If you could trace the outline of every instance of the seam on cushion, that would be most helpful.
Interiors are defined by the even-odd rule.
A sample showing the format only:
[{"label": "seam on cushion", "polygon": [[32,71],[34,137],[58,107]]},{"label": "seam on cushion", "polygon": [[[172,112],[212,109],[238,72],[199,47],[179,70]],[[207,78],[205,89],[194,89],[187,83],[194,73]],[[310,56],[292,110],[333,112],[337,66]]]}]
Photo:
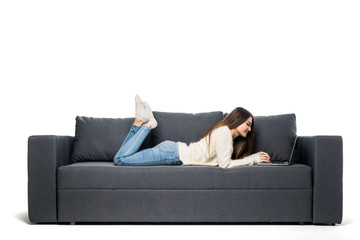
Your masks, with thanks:
[{"label": "seam on cushion", "polygon": [[59,188],[58,191],[66,190],[67,191],[86,190],[112,190],[110,191],[117,190],[132,190],[130,191],[139,190],[167,190],[165,191],[172,190],[176,191],[179,190],[184,190],[189,191],[187,190],[202,191],[202,190],[209,191],[214,191],[212,190],[221,191],[265,191],[263,190],[271,191],[275,190],[277,191],[282,190],[286,191],[291,190],[312,190],[312,188],[264,188],[250,189],[252,188],[246,189],[222,189],[203,188],[201,189],[191,189],[183,188],[179,189],[169,188]]}]

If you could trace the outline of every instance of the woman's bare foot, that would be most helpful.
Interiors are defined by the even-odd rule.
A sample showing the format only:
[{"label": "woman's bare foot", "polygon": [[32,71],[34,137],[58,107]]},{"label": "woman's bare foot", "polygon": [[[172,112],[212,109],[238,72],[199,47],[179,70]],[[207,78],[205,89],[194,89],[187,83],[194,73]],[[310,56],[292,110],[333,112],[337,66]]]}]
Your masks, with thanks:
[{"label": "woman's bare foot", "polygon": [[149,123],[145,123],[140,120],[141,119],[135,118],[134,121],[133,125],[134,123],[135,126],[142,127],[140,126],[144,125],[150,128],[151,129],[152,129],[151,125]]},{"label": "woman's bare foot", "polygon": [[140,127],[145,123],[140,120],[141,119],[135,118],[134,121],[133,125],[134,124],[136,126]]}]

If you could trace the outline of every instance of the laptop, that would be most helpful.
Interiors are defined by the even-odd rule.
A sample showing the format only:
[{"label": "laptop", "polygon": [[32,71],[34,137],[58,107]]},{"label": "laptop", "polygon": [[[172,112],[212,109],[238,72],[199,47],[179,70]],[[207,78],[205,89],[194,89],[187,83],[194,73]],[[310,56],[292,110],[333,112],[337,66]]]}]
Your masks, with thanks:
[{"label": "laptop", "polygon": [[272,161],[268,163],[265,162],[257,163],[257,166],[287,166],[291,164],[291,161],[294,151],[297,139],[297,135],[293,144],[293,145],[290,156],[288,161]]}]

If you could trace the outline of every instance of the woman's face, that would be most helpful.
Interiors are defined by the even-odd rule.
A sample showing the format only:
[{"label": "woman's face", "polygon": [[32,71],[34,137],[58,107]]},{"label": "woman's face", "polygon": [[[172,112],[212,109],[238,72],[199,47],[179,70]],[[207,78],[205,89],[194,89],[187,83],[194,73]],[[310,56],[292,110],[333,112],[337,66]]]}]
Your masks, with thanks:
[{"label": "woman's face", "polygon": [[239,135],[245,138],[247,135],[252,129],[251,130],[252,122],[252,117],[249,117],[246,121],[237,127],[236,130],[238,131]]}]

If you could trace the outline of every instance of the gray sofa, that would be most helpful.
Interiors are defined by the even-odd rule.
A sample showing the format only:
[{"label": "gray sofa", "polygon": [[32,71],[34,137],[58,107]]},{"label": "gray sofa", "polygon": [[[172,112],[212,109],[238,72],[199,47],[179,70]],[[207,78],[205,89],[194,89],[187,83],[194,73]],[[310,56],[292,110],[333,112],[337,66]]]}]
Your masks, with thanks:
[{"label": "gray sofa", "polygon": [[[136,167],[114,165],[113,158],[129,130],[134,118],[94,118],[77,116],[75,136],[60,136],[52,135],[30,136],[28,140],[28,216],[31,223],[50,223],[103,222],[128,223],[134,222],[159,223],[165,222],[182,223],[208,223],[212,222],[243,223],[293,223],[340,224],[342,220],[342,175],[343,157],[341,136],[298,136],[293,164],[289,166],[266,167],[253,165],[226,169],[218,167],[192,166],[158,166]],[[213,112],[193,114],[179,113],[153,112],[159,124],[147,137],[141,148],[152,147],[164,140],[182,141],[188,143],[199,140],[201,135],[225,115],[221,112]],[[287,160],[290,154],[293,141],[296,135],[296,120],[295,113],[271,116],[256,116],[254,121],[255,125],[255,144],[253,152],[266,151],[275,160]]]}]

